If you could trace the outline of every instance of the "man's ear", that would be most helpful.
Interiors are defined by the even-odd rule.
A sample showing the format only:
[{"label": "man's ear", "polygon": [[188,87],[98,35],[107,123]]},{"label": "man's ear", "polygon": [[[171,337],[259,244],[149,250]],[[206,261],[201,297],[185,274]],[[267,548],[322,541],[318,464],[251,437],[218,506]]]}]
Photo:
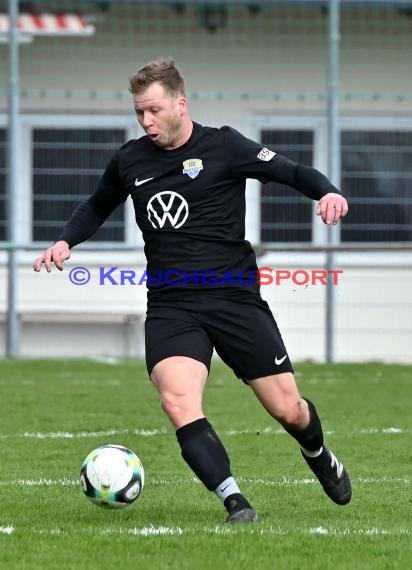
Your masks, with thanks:
[{"label": "man's ear", "polygon": [[180,115],[181,116],[183,116],[187,111],[188,105],[186,97],[179,97],[179,98],[177,101],[179,107]]}]

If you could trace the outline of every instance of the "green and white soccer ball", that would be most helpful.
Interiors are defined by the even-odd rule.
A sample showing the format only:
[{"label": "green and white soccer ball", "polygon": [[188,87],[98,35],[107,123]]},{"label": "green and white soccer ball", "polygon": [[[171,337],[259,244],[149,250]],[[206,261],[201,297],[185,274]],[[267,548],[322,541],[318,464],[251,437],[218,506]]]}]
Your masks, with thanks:
[{"label": "green and white soccer ball", "polygon": [[138,456],[132,450],[120,445],[103,445],[90,452],[83,462],[80,473],[80,480],[82,488],[85,494],[91,501],[99,506],[107,508],[120,508],[130,505],[139,497],[143,490],[145,477],[143,465]]}]

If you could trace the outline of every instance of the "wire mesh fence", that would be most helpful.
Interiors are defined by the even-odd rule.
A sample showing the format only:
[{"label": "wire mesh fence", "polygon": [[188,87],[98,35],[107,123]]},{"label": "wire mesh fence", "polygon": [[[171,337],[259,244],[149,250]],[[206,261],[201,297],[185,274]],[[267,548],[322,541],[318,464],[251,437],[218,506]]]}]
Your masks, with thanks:
[{"label": "wire mesh fence", "polygon": [[[192,117],[199,123],[217,126],[228,124],[279,153],[328,173],[328,109],[329,3],[325,1],[198,1],[32,0],[18,3],[18,163],[15,186],[18,206],[14,219],[14,242],[28,248],[44,245],[52,241],[75,206],[93,192],[111,153],[126,140],[140,135],[128,89],[128,77],[148,61],[160,56],[172,56],[185,76]],[[412,238],[412,2],[340,1],[339,68],[339,143],[340,187],[351,203],[351,213],[342,225],[336,241],[344,247],[389,249],[384,264],[391,262],[395,245],[407,251]],[[246,235],[260,252],[292,248],[303,251],[329,247],[327,229],[318,221],[311,203],[292,189],[273,183],[262,185],[248,181]],[[10,247],[7,181],[10,83],[9,52],[9,2],[3,0],[0,4],[0,247]],[[129,203],[117,210],[88,244],[129,248],[143,246]],[[407,252],[404,264],[411,264]],[[1,258],[3,268],[7,263],[6,257]]]}]

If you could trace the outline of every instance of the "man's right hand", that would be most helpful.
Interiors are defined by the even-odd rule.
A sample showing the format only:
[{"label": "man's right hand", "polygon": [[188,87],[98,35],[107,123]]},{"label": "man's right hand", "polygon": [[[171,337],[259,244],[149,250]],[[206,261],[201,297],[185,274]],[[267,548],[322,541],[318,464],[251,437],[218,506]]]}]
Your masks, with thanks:
[{"label": "man's right hand", "polygon": [[58,241],[46,250],[34,261],[33,266],[34,271],[39,272],[43,263],[44,263],[47,272],[51,272],[52,261],[56,267],[61,271],[63,270],[63,262],[70,258],[70,251],[69,244],[64,241]]}]

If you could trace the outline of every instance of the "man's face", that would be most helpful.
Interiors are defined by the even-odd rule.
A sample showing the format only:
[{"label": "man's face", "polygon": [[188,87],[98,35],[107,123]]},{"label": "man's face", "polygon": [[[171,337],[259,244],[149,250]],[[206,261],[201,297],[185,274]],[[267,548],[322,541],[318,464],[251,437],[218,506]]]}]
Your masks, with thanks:
[{"label": "man's face", "polygon": [[184,123],[183,118],[186,112],[187,106],[186,99],[182,96],[173,96],[167,93],[159,82],[155,82],[141,93],[133,95],[134,106],[138,121],[141,126],[152,141],[158,146],[167,150],[175,148],[181,145],[184,137]]}]

